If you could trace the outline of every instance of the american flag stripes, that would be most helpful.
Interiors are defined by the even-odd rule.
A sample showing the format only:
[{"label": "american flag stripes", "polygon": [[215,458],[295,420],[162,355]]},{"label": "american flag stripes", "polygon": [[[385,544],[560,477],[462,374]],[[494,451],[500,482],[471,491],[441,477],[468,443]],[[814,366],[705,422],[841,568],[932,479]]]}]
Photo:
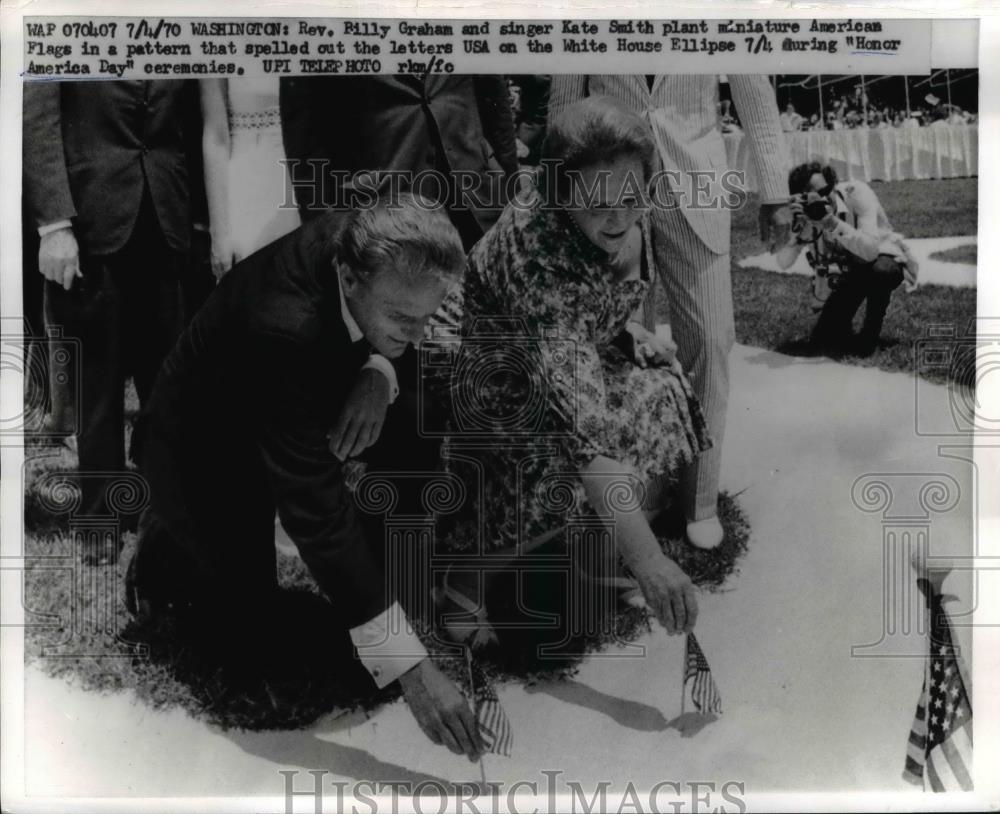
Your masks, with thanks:
[{"label": "american flag stripes", "polygon": [[962,675],[962,666],[941,596],[924,578],[917,581],[926,597],[931,618],[929,652],[922,691],[909,737],[903,777],[910,782],[936,792],[974,790],[971,776],[972,756],[972,708]]},{"label": "american flag stripes", "polygon": [[513,743],[513,734],[510,722],[501,704],[496,691],[482,669],[474,664],[471,648],[466,646],[465,653],[471,692],[473,698],[475,714],[480,737],[488,753],[510,757]]},{"label": "american flag stripes", "polygon": [[685,657],[684,690],[687,691],[688,683],[691,682],[691,699],[696,709],[703,714],[713,713],[722,714],[721,698],[716,684],[712,676],[710,667],[693,633],[689,633],[686,638]]},{"label": "american flag stripes", "polygon": [[513,735],[511,725],[494,688],[490,684],[485,684],[476,691],[476,715],[480,735],[489,753],[510,757],[513,743]]}]

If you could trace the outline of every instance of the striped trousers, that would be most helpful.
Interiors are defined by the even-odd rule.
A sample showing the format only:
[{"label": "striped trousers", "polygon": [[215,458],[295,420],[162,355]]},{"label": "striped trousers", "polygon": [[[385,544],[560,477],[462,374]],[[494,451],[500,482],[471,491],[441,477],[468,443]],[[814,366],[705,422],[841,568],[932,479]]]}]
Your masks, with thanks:
[{"label": "striped trousers", "polygon": [[[681,475],[684,509],[688,520],[700,520],[716,515],[722,451],[727,413],[729,388],[729,354],[735,338],[729,253],[717,254],[708,248],[691,228],[680,209],[654,208],[650,217],[654,257],[660,283],[664,286],[668,302],[672,336],[678,347],[678,359],[691,379],[694,390],[700,400],[714,447],[704,453]],[[644,309],[647,315],[653,311],[654,286],[651,290]]]}]

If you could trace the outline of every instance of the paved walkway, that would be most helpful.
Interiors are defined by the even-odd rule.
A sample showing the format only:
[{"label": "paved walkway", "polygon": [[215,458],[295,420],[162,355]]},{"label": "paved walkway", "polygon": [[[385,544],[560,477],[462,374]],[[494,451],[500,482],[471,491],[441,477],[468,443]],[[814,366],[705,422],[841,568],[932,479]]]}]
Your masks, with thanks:
[{"label": "paved walkway", "polygon": [[[959,287],[976,287],[976,265],[972,263],[951,262],[930,258],[933,254],[962,246],[977,245],[977,238],[973,236],[909,239],[907,242],[919,265],[919,279],[921,284],[932,284]],[[811,275],[812,271],[803,252],[792,266],[785,270],[778,268],[773,255],[767,252],[740,259],[736,264],[742,268],[757,268],[768,271]]]},{"label": "paved walkway", "polygon": [[[961,461],[937,456],[937,439],[914,434],[914,383],[912,377],[738,346],[734,351],[731,409],[724,461],[723,487],[737,492],[753,526],[752,546],[728,592],[704,596],[697,632],[721,691],[726,714],[686,739],[671,723],[679,712],[683,644],[657,630],[643,638],[644,658],[624,658],[620,651],[589,659],[572,681],[501,687],[500,696],[515,730],[514,757],[486,757],[490,781],[545,780],[542,769],[561,770],[564,778],[589,785],[603,779],[649,787],[662,780],[739,780],[750,790],[905,790],[900,774],[906,739],[923,678],[921,658],[852,658],[852,646],[879,641],[883,627],[883,515],[863,512],[852,501],[852,483],[866,473],[893,473],[894,500],[914,502],[908,491],[935,477],[959,487],[954,508],[932,518],[932,554],[966,554],[971,536],[970,468]],[[284,781],[277,771],[310,769],[325,769],[347,780],[478,780],[477,767],[425,742],[403,702],[373,712],[324,718],[307,730],[282,732],[222,732],[176,711],[156,712],[135,704],[127,694],[103,696],[81,692],[32,668],[27,672],[27,786],[64,794],[119,795],[282,795]],[[932,386],[922,389],[920,407],[931,422],[948,420],[948,389]],[[962,598],[953,610],[966,608],[970,588],[953,574],[944,585]],[[906,641],[910,653],[921,653],[921,638]]]}]

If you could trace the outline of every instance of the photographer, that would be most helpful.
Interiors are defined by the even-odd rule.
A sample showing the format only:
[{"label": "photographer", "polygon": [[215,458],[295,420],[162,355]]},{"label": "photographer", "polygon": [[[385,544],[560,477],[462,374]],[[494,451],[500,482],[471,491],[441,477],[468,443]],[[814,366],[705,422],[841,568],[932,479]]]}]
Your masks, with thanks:
[{"label": "photographer", "polygon": [[[853,351],[859,355],[871,355],[876,349],[891,294],[906,279],[908,291],[916,285],[917,266],[900,236],[893,232],[883,208],[872,189],[862,181],[839,182],[832,167],[813,162],[795,167],[789,175],[790,207],[794,220],[789,242],[776,251],[777,264],[783,269],[790,267],[805,247],[809,261],[816,274],[814,297],[821,302],[821,313],[813,333],[813,340],[819,347],[837,352]],[[863,325],[857,337],[852,334],[852,320],[863,301],[867,301]]]}]

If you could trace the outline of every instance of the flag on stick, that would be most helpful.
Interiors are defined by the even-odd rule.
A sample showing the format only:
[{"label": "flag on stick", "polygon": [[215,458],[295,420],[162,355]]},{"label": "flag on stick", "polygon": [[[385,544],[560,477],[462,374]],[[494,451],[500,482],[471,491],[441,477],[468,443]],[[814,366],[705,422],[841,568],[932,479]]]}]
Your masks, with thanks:
[{"label": "flag on stick", "polygon": [[480,736],[486,748],[487,753],[497,754],[510,758],[513,741],[512,727],[495,690],[481,669],[474,666],[470,647],[466,647],[465,651],[470,680],[470,688],[473,698],[476,718]]},{"label": "flag on stick", "polygon": [[703,714],[722,714],[721,698],[717,686],[712,676],[710,667],[693,633],[689,633],[686,637],[685,656],[685,669],[683,681],[683,693],[687,693],[690,681],[690,697],[696,709]]},{"label": "flag on stick", "polygon": [[929,651],[922,690],[908,742],[903,777],[910,782],[935,792],[974,790],[971,775],[972,757],[972,714],[971,701],[963,679],[963,663],[954,642],[947,614],[943,607],[942,596],[927,579],[920,578],[917,583],[926,598],[930,622]]}]

